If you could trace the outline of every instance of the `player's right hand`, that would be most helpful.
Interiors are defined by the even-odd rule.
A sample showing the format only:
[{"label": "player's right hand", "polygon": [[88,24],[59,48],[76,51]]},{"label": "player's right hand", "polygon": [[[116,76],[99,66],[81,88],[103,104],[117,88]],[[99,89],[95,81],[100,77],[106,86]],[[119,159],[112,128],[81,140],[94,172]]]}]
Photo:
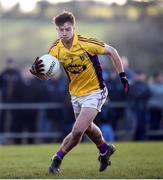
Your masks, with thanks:
[{"label": "player's right hand", "polygon": [[44,65],[42,64],[42,60],[38,59],[40,58],[38,56],[34,62],[31,67],[30,72],[38,78],[42,80],[46,80],[48,78],[44,75],[43,70],[44,72],[44,67],[43,69]]},{"label": "player's right hand", "polygon": [[125,96],[126,95],[128,95],[130,86],[129,85],[128,78],[127,80],[126,73],[124,72],[120,72],[122,73],[119,73],[120,78],[122,83],[124,87]]}]

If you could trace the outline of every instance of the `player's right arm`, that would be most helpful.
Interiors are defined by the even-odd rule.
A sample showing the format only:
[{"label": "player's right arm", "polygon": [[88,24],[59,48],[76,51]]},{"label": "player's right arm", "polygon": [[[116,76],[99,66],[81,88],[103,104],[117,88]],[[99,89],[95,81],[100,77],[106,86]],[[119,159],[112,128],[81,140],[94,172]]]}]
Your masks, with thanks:
[{"label": "player's right arm", "polygon": [[115,68],[119,74],[121,81],[124,87],[125,93],[127,95],[129,91],[129,84],[127,79],[126,74],[124,71],[123,65],[120,57],[118,53],[115,48],[97,40],[93,38],[85,38],[79,35],[78,36],[79,41],[83,42],[87,45],[86,47],[89,54],[93,56],[93,55],[104,54],[109,55],[111,58],[113,64]]},{"label": "player's right arm", "polygon": [[113,64],[115,68],[119,74],[119,75],[121,79],[121,81],[124,87],[125,93],[127,95],[129,91],[129,85],[128,80],[126,76],[126,73],[124,71],[123,65],[120,57],[116,49],[113,47],[106,44],[105,45],[105,49],[104,54],[106,54],[110,56]]},{"label": "player's right arm", "polygon": [[120,57],[116,49],[113,47],[106,44],[105,45],[105,50],[104,54],[106,54],[110,56],[113,64],[118,73],[124,72],[124,70],[122,62]]}]

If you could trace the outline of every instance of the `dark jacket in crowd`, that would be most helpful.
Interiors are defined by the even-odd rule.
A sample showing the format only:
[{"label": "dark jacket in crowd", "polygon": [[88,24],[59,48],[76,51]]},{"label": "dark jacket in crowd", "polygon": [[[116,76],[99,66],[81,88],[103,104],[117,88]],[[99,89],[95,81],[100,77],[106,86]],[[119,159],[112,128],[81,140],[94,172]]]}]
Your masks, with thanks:
[{"label": "dark jacket in crowd", "polygon": [[2,102],[17,102],[17,99],[16,94],[20,84],[22,83],[22,79],[19,71],[15,69],[7,69],[3,71],[0,76],[0,88],[1,92]]}]

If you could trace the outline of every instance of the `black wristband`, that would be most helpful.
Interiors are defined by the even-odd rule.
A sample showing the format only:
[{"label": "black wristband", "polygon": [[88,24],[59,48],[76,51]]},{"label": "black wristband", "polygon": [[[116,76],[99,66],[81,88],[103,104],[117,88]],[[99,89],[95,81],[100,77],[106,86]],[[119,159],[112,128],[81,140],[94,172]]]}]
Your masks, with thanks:
[{"label": "black wristband", "polygon": [[121,72],[120,74],[119,72],[119,75],[122,79],[122,77],[126,77],[126,73],[125,72]]}]

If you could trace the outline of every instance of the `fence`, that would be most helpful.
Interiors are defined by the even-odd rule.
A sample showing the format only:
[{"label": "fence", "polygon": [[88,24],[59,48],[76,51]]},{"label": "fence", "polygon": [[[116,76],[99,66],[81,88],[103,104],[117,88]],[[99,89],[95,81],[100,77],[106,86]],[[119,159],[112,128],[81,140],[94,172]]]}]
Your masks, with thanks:
[{"label": "fence", "polygon": [[[63,108],[66,106],[62,103],[0,103],[0,110],[24,110],[35,109],[42,110],[59,108]],[[20,133],[9,133],[11,132],[0,133],[0,139],[10,139],[19,138],[23,139],[28,138],[42,139],[51,138],[59,139],[60,138],[62,133],[58,131],[56,132],[40,132],[30,133],[26,132]],[[120,130],[116,131],[115,130],[115,135],[117,138],[121,137],[125,137],[133,134],[133,131],[131,130],[127,131],[123,129]],[[128,104],[123,102],[110,102],[108,106],[108,108],[124,108],[128,106]],[[147,135],[148,136],[163,136],[163,130],[148,130]]]}]

